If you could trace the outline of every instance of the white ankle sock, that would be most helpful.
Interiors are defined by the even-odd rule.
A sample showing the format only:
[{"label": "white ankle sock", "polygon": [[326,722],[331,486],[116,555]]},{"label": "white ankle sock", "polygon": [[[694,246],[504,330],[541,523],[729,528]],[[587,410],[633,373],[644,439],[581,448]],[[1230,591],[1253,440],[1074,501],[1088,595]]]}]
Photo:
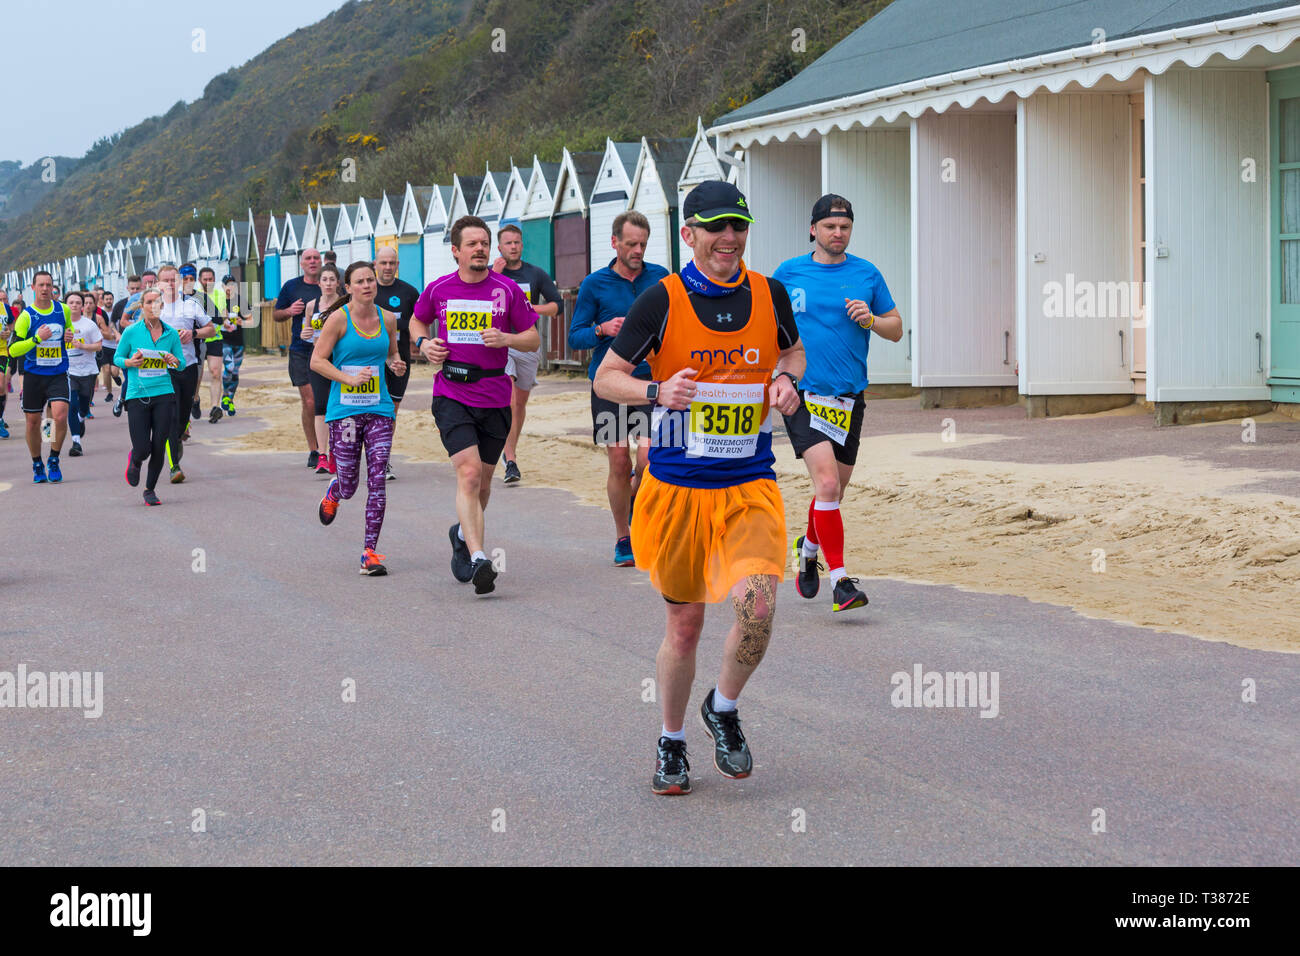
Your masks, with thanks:
[{"label": "white ankle sock", "polygon": [[473,552],[471,556],[471,560],[475,562],[481,559],[486,560],[486,554],[481,550]]},{"label": "white ankle sock", "polygon": [[459,540],[463,542],[465,540],[462,527],[458,523],[457,528],[457,536]]},{"label": "white ankle sock", "polygon": [[830,571],[829,572],[829,576],[833,587],[842,578],[846,576],[846,572],[844,566]]},{"label": "white ankle sock", "polygon": [[801,547],[802,555],[807,558],[815,558],[819,552],[819,545],[811,542],[805,537]]},{"label": "white ankle sock", "polygon": [[713,700],[712,709],[719,713],[735,711],[737,708],[737,701],[732,699],[727,698],[720,693],[716,686],[713,692]]},{"label": "white ankle sock", "polygon": [[673,732],[667,730],[666,725],[662,729],[661,736],[672,740],[685,741],[685,736],[684,729]]}]

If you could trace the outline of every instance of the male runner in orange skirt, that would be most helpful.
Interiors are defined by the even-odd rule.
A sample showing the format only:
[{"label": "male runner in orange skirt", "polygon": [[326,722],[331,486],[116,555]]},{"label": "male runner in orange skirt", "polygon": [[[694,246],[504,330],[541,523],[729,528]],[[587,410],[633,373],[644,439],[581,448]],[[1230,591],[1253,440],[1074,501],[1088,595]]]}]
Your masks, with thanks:
[{"label": "male runner in orange skirt", "polygon": [[[789,298],[781,284],[745,269],[742,258],[752,218],[743,195],[731,184],[713,180],[696,186],[683,205],[683,239],[693,249],[693,262],[639,295],[595,377],[597,396],[623,405],[654,403],[648,471],[639,490],[631,533],[635,558],[667,602],[667,630],[657,657],[657,675],[664,719],[652,789],[658,795],[690,792],[684,725],[706,602],[719,603],[729,595],[737,616],[725,642],[720,677],[701,705],[701,718],[715,745],[714,766],[724,776],[743,779],[752,771],[752,757],[739,723],[736,699],[764,655],[771,637],[776,589],[785,568],[784,508],[773,470],[770,409],[789,414],[798,406],[797,382],[805,363]],[[653,381],[638,380],[631,374],[643,359],[649,359]]]}]

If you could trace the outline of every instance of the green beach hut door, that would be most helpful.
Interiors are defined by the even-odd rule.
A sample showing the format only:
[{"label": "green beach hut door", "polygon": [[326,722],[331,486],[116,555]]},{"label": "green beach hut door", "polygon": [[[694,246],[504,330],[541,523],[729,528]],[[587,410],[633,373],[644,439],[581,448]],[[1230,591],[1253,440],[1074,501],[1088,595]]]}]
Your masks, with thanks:
[{"label": "green beach hut door", "polygon": [[1270,90],[1272,299],[1270,334],[1270,362],[1268,382],[1272,388],[1272,400],[1280,402],[1300,402],[1300,68],[1269,73]]}]

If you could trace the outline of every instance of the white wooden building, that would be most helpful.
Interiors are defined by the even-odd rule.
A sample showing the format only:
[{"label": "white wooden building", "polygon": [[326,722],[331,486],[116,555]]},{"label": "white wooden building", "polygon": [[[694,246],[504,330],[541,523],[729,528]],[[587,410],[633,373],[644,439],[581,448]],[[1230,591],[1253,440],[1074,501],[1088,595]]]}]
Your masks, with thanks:
[{"label": "white wooden building", "polygon": [[626,211],[630,197],[632,182],[640,152],[640,143],[617,143],[607,139],[601,163],[588,196],[588,220],[590,236],[589,242],[592,252],[609,248],[613,222],[619,213]]},{"label": "white wooden building", "polygon": [[[1025,0],[1010,21],[996,5],[898,0],[785,85],[717,121],[712,130],[725,146],[745,148],[744,184],[759,221],[750,244],[750,265],[770,271],[785,255],[803,254],[810,202],[827,191],[853,200],[861,227],[850,250],[878,264],[912,329],[910,378],[930,404],[962,399],[950,389],[984,389],[989,401],[1021,400],[1034,415],[1102,408],[1144,397],[1157,405],[1157,421],[1180,421],[1191,403],[1210,403],[1232,414],[1266,408],[1269,401],[1300,401],[1300,220],[1276,201],[1300,156],[1289,140],[1292,111],[1300,119],[1299,5],[1241,0],[1198,0],[1194,3],[1084,0],[1064,10],[1054,0]],[[870,360],[874,382],[879,365],[876,338]]]},{"label": "white wooden building", "polygon": [[650,223],[650,234],[645,254],[645,261],[660,265],[672,272],[679,268],[678,247],[679,243],[678,188],[693,143],[691,139],[643,138],[631,188],[628,208],[642,213]]},{"label": "white wooden building", "polygon": [[422,243],[423,255],[423,274],[426,285],[437,278],[455,271],[456,266],[451,253],[449,241],[445,234],[450,226],[449,214],[455,185],[434,185],[425,217]]}]

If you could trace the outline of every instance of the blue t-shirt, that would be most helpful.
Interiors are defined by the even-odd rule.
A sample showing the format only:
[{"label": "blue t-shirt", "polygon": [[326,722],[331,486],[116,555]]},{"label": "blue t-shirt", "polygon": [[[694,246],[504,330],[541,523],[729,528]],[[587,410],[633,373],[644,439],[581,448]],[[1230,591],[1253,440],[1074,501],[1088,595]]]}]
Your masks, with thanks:
[{"label": "blue t-shirt", "polygon": [[783,283],[790,297],[796,322],[806,355],[806,369],[800,381],[800,389],[824,395],[852,395],[861,393],[868,385],[867,358],[872,332],[862,328],[848,316],[845,299],[864,300],[876,316],[895,309],[895,303],[879,270],[869,261],[849,254],[843,263],[832,265],[816,263],[809,254],[785,261],[773,272],[773,277]]},{"label": "blue t-shirt", "polygon": [[304,305],[304,312],[291,318],[291,336],[290,349],[310,354],[314,349],[314,343],[303,341],[300,337],[306,305],[320,297],[320,284],[308,284],[300,277],[295,277],[283,285],[275,303],[274,310],[286,310],[296,301],[302,301]]},{"label": "blue t-shirt", "polygon": [[348,388],[345,393],[342,382],[331,380],[329,400],[325,408],[325,421],[332,422],[355,415],[380,415],[391,419],[395,414],[392,397],[388,393],[388,381],[384,376],[384,365],[388,360],[388,325],[384,321],[385,311],[379,308],[379,330],[373,335],[362,335],[352,321],[352,314],[345,305],[343,309],[343,333],[335,344],[330,359],[336,369],[343,372],[354,372],[363,366],[370,369],[370,383],[360,388]]}]

